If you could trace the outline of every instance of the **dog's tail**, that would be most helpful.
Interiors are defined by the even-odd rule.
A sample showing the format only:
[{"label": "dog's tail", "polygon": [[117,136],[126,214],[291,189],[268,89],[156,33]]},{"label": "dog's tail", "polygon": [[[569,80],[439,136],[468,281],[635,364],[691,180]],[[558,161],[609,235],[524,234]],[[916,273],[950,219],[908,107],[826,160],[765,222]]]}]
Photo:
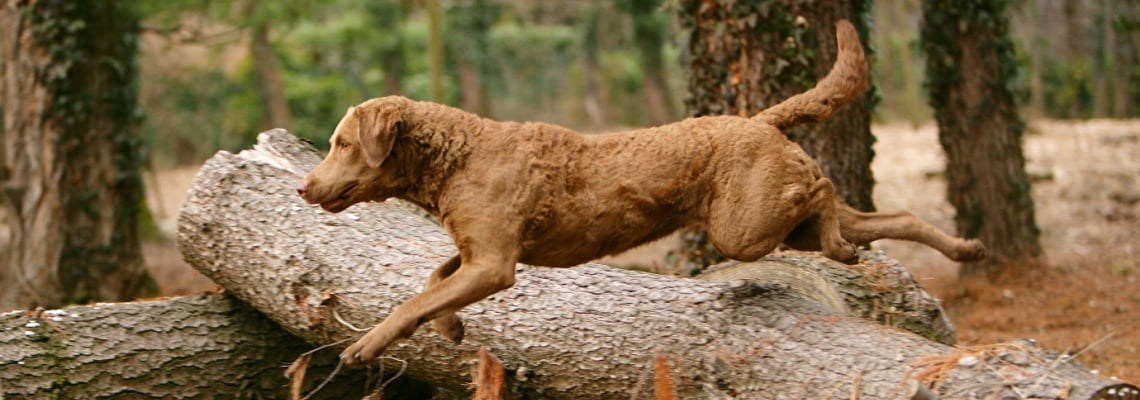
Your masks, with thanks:
[{"label": "dog's tail", "polygon": [[780,130],[806,122],[817,122],[825,119],[834,111],[866,91],[869,86],[868,67],[858,33],[852,24],[844,19],[837,23],[836,30],[838,49],[837,59],[831,71],[811,89],[788,99],[759,113],[751,118],[776,126]]}]

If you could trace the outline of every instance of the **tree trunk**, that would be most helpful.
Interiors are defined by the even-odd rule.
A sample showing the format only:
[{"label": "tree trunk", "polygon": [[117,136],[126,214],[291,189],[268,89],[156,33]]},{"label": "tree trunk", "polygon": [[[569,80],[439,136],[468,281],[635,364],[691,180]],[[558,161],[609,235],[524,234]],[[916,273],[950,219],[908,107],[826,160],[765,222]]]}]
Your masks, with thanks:
[{"label": "tree trunk", "polygon": [[[865,48],[869,49],[866,17],[870,2],[863,0],[828,1],[781,1],[721,2],[686,0],[682,2],[680,15],[683,26],[690,31],[688,69],[688,84],[690,95],[686,102],[689,116],[732,114],[750,116],[808,89],[829,72],[837,56],[835,25],[841,18],[851,21],[859,31]],[[804,125],[784,132],[794,141],[800,144],[819,164],[850,206],[867,211],[874,210],[871,193],[874,181],[870,169],[873,139],[870,130],[870,113],[875,93],[872,89],[862,98],[839,110],[824,123]]]},{"label": "tree trunk", "polygon": [[1140,63],[1140,5],[1133,2],[1113,3],[1118,25],[1114,26],[1114,36],[1117,43],[1113,48],[1117,68],[1113,71],[1115,103],[1114,116],[1118,118],[1133,117],[1140,115],[1140,109],[1135,108],[1140,96],[1140,73],[1134,66]]},{"label": "tree trunk", "polygon": [[1110,78],[1114,69],[1112,54],[1113,38],[1111,34],[1112,28],[1112,15],[1105,0],[1098,0],[1091,9],[1089,18],[1092,22],[1088,35],[1084,35],[1087,39],[1090,35],[1093,42],[1089,47],[1091,61],[1092,105],[1092,118],[1107,118],[1111,116]]},{"label": "tree trunk", "polygon": [[406,40],[401,35],[401,26],[410,12],[412,5],[410,0],[401,0],[397,2],[382,1],[369,2],[365,9],[368,14],[368,19],[373,21],[373,28],[382,31],[389,39],[378,43],[370,44],[376,51],[377,62],[383,73],[383,82],[382,95],[395,95],[402,94],[404,67],[403,44]]},{"label": "tree trunk", "polygon": [[1021,140],[1024,125],[1018,113],[1011,84],[1016,73],[1016,63],[1008,33],[1008,16],[1005,1],[972,2],[965,6],[961,2],[945,0],[926,0],[923,4],[922,44],[927,56],[927,69],[930,100],[939,128],[941,144],[947,156],[947,194],[949,202],[956,208],[955,224],[960,235],[979,238],[990,248],[984,261],[962,264],[961,275],[985,275],[1006,271],[1028,276],[1038,263],[1034,261],[1042,255],[1034,213],[1030,181],[1025,171]]},{"label": "tree trunk", "polygon": [[[751,116],[811,87],[830,70],[837,56],[835,25],[841,19],[850,20],[858,29],[865,48],[869,49],[867,24],[864,18],[870,2],[863,0],[829,1],[789,1],[717,2],[686,0],[681,3],[680,15],[683,28],[690,30],[688,69],[689,97],[685,100],[689,116],[728,115]],[[873,88],[863,97],[840,109],[823,123],[801,125],[784,132],[819,163],[825,175],[835,184],[838,193],[851,207],[866,211],[874,210],[872,198],[873,176],[870,169],[874,139],[870,132],[870,112],[874,97]],[[688,272],[701,269],[723,259],[708,242],[703,232],[686,232],[682,238],[682,248],[672,256],[675,270]]]},{"label": "tree trunk", "polygon": [[610,102],[608,87],[605,83],[600,61],[601,47],[600,32],[601,16],[604,11],[600,6],[588,7],[584,13],[582,27],[584,33],[581,66],[583,73],[582,81],[583,87],[583,108],[593,130],[602,130],[609,127],[610,116],[605,105]]},{"label": "tree trunk", "polygon": [[487,118],[494,118],[492,107],[485,81],[490,75],[489,67],[491,54],[489,32],[498,15],[498,6],[490,4],[483,0],[477,0],[450,5],[445,16],[448,26],[449,38],[446,42],[447,55],[454,61],[459,86],[460,108]]},{"label": "tree trunk", "polygon": [[263,129],[286,128],[291,126],[289,109],[284,95],[280,69],[275,51],[269,39],[269,25],[267,21],[261,21],[254,26],[251,35],[251,56],[257,85],[256,90],[262,110],[261,125]]},{"label": "tree trunk", "polygon": [[[72,399],[115,398],[155,398],[178,399],[216,398],[286,398],[288,386],[282,375],[286,367],[300,354],[311,349],[305,342],[289,334],[250,307],[223,295],[209,294],[201,296],[154,301],[71,307],[40,312],[13,312],[0,315],[0,398],[17,399],[65,398]],[[336,384],[322,390],[323,398],[361,398],[365,384],[365,373],[356,373],[338,377]],[[336,364],[335,352],[317,353],[311,365],[316,368],[308,373],[307,389],[311,390]]]},{"label": "tree trunk", "polygon": [[673,102],[673,96],[668,84],[662,51],[666,40],[668,21],[665,14],[657,9],[661,6],[660,0],[631,0],[623,4],[632,19],[634,44],[638,51],[644,76],[643,81],[643,95],[645,96],[648,124],[652,126],[664,125],[676,120],[676,113]]},{"label": "tree trunk", "polygon": [[2,201],[9,218],[10,240],[0,277],[0,310],[40,306],[53,307],[76,302],[131,299],[155,289],[143,266],[136,222],[143,202],[140,143],[137,137],[137,20],[128,2],[102,0],[83,3],[5,0],[0,15],[3,43],[3,146]]},{"label": "tree trunk", "polygon": [[[1113,382],[1090,373],[1071,360],[1039,349],[1029,342],[957,350],[910,333],[851,316],[782,284],[730,279],[730,283],[683,279],[588,265],[568,269],[519,267],[516,286],[462,310],[467,332],[462,344],[453,344],[427,328],[389,348],[385,355],[408,361],[407,375],[449,388],[462,389],[471,379],[471,367],[480,346],[487,346],[508,368],[508,388],[525,398],[628,398],[645,386],[656,350],[668,357],[681,398],[828,398],[893,399],[908,397],[918,389],[912,378],[936,378],[938,391],[953,399],[992,393],[1053,398],[1086,399]],[[335,215],[305,204],[293,191],[299,179],[320,160],[311,148],[291,135],[278,131],[261,134],[257,148],[238,155],[221,152],[202,167],[179,218],[179,244],[186,261],[288,330],[312,343],[330,343],[358,335],[339,320],[361,327],[373,326],[398,304],[420,290],[432,269],[457,252],[448,237],[433,223],[408,211],[400,202],[362,204]],[[850,268],[818,260],[829,268],[844,268],[843,277],[879,276],[872,262]]]},{"label": "tree trunk", "polygon": [[429,61],[430,89],[431,100],[440,103],[446,103],[444,96],[443,78],[444,60],[442,30],[443,18],[441,6],[439,0],[424,0],[428,16],[429,35],[428,39]]},{"label": "tree trunk", "polygon": [[384,95],[398,95],[403,93],[403,59],[402,50],[397,43],[396,48],[388,50],[384,54],[384,58],[381,62],[381,67],[384,74]]},{"label": "tree trunk", "polygon": [[1043,49],[1042,43],[1046,40],[1041,32],[1042,27],[1047,26],[1042,15],[1042,5],[1037,2],[1028,2],[1023,6],[1029,10],[1026,23],[1022,25],[1026,29],[1028,38],[1026,48],[1029,60],[1029,68],[1027,81],[1029,93],[1029,101],[1028,110],[1030,117],[1039,117],[1047,115],[1042,74],[1045,68],[1044,53],[1047,49]]}]

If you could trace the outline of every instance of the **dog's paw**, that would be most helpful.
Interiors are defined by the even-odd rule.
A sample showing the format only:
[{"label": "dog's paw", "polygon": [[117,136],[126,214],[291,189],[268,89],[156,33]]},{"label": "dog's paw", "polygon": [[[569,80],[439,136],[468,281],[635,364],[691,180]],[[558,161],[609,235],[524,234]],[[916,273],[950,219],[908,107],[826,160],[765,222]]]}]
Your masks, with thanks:
[{"label": "dog's paw", "polygon": [[386,348],[394,342],[400,336],[393,330],[382,324],[377,326],[370,331],[363,337],[347,348],[341,353],[340,357],[348,367],[355,368],[366,366],[380,356]]},{"label": "dog's paw", "polygon": [[948,256],[955,261],[964,262],[978,261],[983,260],[986,256],[987,250],[984,244],[979,239],[966,239],[962,245],[957,250],[954,254]]},{"label": "dog's paw", "polygon": [[857,253],[857,246],[848,242],[842,240],[824,250],[824,256],[837,261],[847,264],[857,264],[859,260]]},{"label": "dog's paw", "polygon": [[455,314],[453,313],[433,319],[432,324],[436,331],[442,336],[450,340],[455,344],[459,344],[462,340],[465,332],[462,319]]}]

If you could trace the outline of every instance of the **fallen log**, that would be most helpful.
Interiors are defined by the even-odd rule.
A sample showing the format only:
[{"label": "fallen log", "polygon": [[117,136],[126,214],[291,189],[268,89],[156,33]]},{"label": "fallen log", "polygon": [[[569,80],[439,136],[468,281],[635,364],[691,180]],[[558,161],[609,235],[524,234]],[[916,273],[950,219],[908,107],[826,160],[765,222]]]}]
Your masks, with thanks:
[{"label": "fallen log", "polygon": [[[463,389],[469,384],[479,348],[484,345],[505,365],[509,390],[529,398],[629,398],[631,393],[649,398],[655,353],[668,359],[679,398],[846,398],[875,399],[925,398],[936,393],[945,399],[996,397],[1063,399],[1124,398],[1095,396],[1133,388],[1091,373],[1070,358],[1037,347],[1030,341],[957,349],[912,333],[854,315],[788,284],[730,278],[728,282],[675,278],[589,264],[569,269],[518,267],[516,286],[466,308],[459,314],[467,321],[464,343],[452,344],[425,325],[410,339],[395,343],[384,355],[408,362],[407,375],[448,388]],[[336,215],[305,204],[293,191],[302,176],[320,160],[311,147],[281,130],[262,133],[254,150],[235,155],[221,151],[201,168],[179,218],[179,245],[187,262],[290,332],[314,344],[328,344],[360,335],[350,327],[370,327],[422,287],[431,270],[456,252],[449,238],[434,224],[395,202],[359,205]],[[865,275],[879,255],[838,275],[854,281]],[[778,256],[767,260],[796,263],[796,259]],[[875,287],[882,276],[874,276],[866,286]]]},{"label": "fallen log", "polygon": [[[178,399],[222,398],[285,398],[288,392],[282,375],[284,368],[300,354],[311,349],[305,342],[288,334],[255,310],[221,293],[199,296],[127,303],[109,303],[52,310],[18,311],[0,314],[0,399],[66,398],[71,399],[106,398],[155,398]],[[351,384],[324,389],[325,394],[338,398],[361,397],[365,384],[361,376],[341,379]],[[335,364],[333,356],[314,360],[312,374],[327,375]],[[307,383],[310,391],[319,379],[310,379]]]}]

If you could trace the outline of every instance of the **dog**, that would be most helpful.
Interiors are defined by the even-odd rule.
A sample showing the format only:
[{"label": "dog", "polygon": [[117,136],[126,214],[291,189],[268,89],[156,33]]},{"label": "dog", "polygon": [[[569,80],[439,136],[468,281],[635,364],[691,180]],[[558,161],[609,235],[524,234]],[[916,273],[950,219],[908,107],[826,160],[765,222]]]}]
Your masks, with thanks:
[{"label": "dog", "polygon": [[667,125],[625,132],[586,136],[551,124],[492,121],[455,108],[393,96],[371,99],[349,109],[333,131],[328,155],[296,189],[305,201],[335,213],[361,202],[400,198],[417,205],[435,216],[454,241],[459,252],[429,275],[424,291],[397,307],[389,316],[341,354],[347,366],[358,367],[374,360],[394,341],[411,336],[419,324],[430,320],[441,334],[457,343],[463,338],[463,325],[456,312],[468,305],[515,285],[515,263],[565,268],[633,248],[686,227],[704,227],[713,246],[728,258],[752,262],[770,253],[782,243],[794,249],[820,251],[828,258],[849,263],[857,258],[856,247],[883,238],[919,241],[958,261],[980,260],[986,249],[978,240],[954,238],[909,213],[868,213],[856,211],[836,197],[834,186],[812,159],[780,130],[804,122],[822,120],[868,88],[868,68],[856,30],[848,21],[837,23],[838,58],[830,73],[813,88],[751,117],[712,116],[687,119]]}]

